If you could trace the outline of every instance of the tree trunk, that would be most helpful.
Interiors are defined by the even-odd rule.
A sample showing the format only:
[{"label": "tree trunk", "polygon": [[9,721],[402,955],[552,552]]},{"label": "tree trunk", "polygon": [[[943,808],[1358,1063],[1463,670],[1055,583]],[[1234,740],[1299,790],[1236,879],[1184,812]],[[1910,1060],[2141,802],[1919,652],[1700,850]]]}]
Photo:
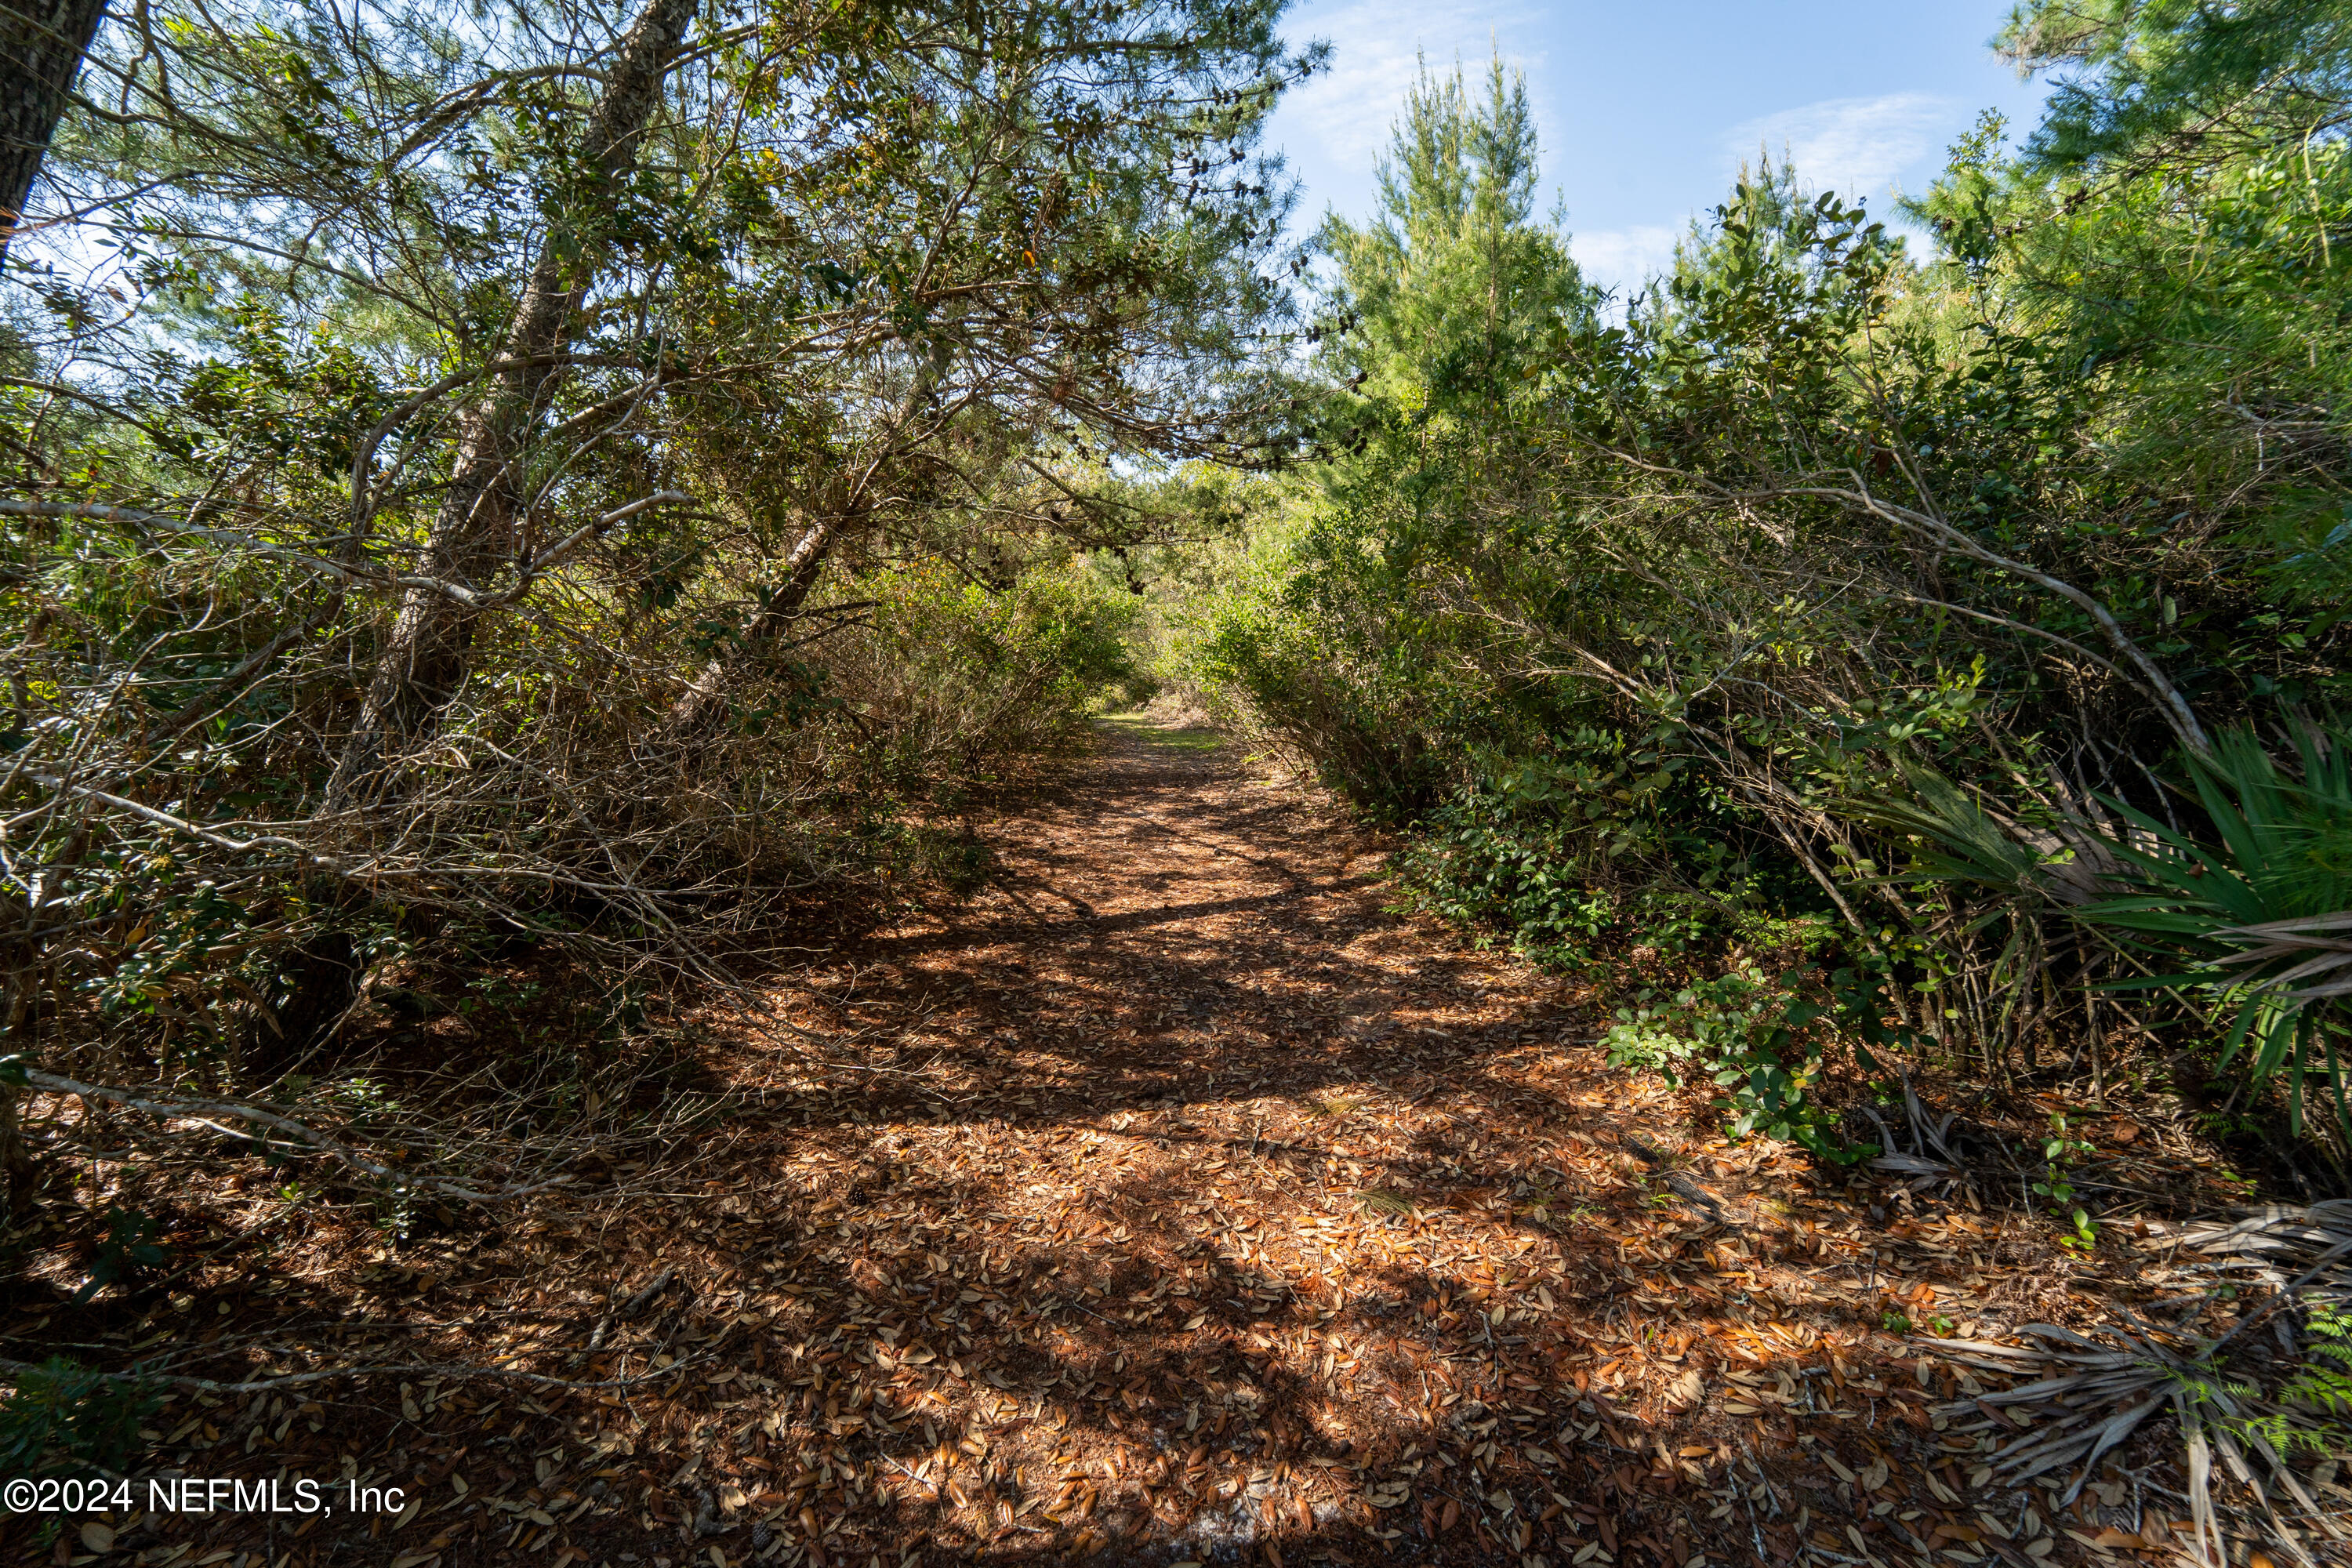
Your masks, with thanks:
[{"label": "tree trunk", "polygon": [[[550,214],[550,227],[505,340],[493,359],[510,367],[489,378],[482,396],[461,415],[450,486],[415,564],[416,574],[473,587],[513,554],[527,439],[560,373],[557,362],[571,341],[581,300],[594,280],[604,247],[581,244],[572,215]],[[476,616],[444,595],[422,587],[406,593],[387,641],[378,656],[359,721],[339,764],[330,798],[341,798],[375,765],[389,734],[413,732],[454,697],[466,674]],[[617,51],[580,147],[596,185],[611,191],[634,167],[644,132],[660,100],[669,67],[696,11],[695,0],[649,0]]]},{"label": "tree trunk", "polygon": [[937,353],[918,369],[913,383],[878,432],[870,456],[852,473],[837,475],[825,489],[817,520],[794,544],[785,562],[786,580],[757,609],[741,630],[742,652],[713,656],[670,710],[666,727],[675,739],[700,733],[725,710],[724,687],[747,651],[776,639],[795,622],[822,572],[825,560],[845,531],[862,521],[867,511],[874,480],[944,374],[948,361]]},{"label": "tree trunk", "polygon": [[[827,519],[812,526],[794,545],[787,558],[785,581],[768,595],[740,631],[745,651],[777,639],[794,622],[819,577],[839,529],[835,520]],[[713,656],[672,708],[667,724],[673,737],[683,738],[700,733],[725,711],[725,688],[732,672],[740,667],[743,655],[740,651],[730,656]]]},{"label": "tree trunk", "polygon": [[81,62],[105,10],[104,0],[9,0],[0,13],[0,65],[6,74],[0,80],[0,254],[16,230]]},{"label": "tree trunk", "polygon": [[[0,1173],[5,1173],[6,1194],[5,1218],[9,1224],[20,1223],[33,1213],[38,1188],[38,1172],[21,1137],[21,1105],[26,1091],[21,1087],[0,1079]],[[31,1047],[37,1016],[37,977],[28,966],[16,969],[7,988],[6,1023],[0,1030],[0,1055],[13,1056],[18,1068],[31,1066]]]}]

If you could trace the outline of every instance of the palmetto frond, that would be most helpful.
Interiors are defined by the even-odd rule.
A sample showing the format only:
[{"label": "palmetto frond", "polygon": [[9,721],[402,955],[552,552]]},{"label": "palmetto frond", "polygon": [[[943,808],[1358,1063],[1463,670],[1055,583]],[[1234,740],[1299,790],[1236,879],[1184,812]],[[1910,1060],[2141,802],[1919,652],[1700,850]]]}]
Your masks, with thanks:
[{"label": "palmetto frond", "polygon": [[[2071,1466],[2076,1473],[2061,1503],[2070,1505],[2101,1458],[2168,1408],[2180,1422],[2198,1552],[2208,1562],[2221,1562],[2211,1487],[2215,1458],[2260,1502],[2280,1543],[2306,1564],[2312,1560],[2278,1519],[2270,1493],[2282,1490],[2327,1533],[2342,1540],[2342,1531],[2309,1494],[2273,1440],[2294,1420],[2275,1394],[2226,1374],[2222,1358],[2232,1341],[2270,1316],[2258,1312],[2220,1341],[2183,1350],[2140,1321],[2093,1329],[2095,1338],[2040,1323],[2020,1329],[2022,1345],[1935,1339],[1927,1342],[1956,1362],[2025,1382],[1944,1409],[1948,1417],[1981,1416],[1958,1431],[1999,1433],[2009,1439],[1990,1458],[1994,1475],[2015,1483]],[[2191,1223],[2178,1233],[2181,1249],[2202,1257],[2202,1268],[2247,1274],[2278,1290],[2282,1300],[2341,1306],[2352,1300],[2352,1200],[2330,1200],[2305,1206],[2269,1205],[2231,1219]],[[1997,1405],[2034,1409],[2037,1422],[1997,1415]]]},{"label": "palmetto frond", "polygon": [[2331,1011],[2352,989],[2352,731],[2307,726],[2295,740],[2293,766],[2283,766],[2251,728],[2217,735],[2210,753],[2189,758],[2189,779],[2211,831],[2199,836],[2116,800],[2101,800],[2112,819],[2077,813],[2053,838],[2075,853],[2055,858],[2023,842],[2024,827],[1999,822],[1941,774],[1914,767],[1910,800],[1873,809],[1872,821],[1920,839],[1919,867],[1942,879],[2045,897],[2140,955],[2153,971],[2111,987],[2204,994],[2208,1015],[2222,1033],[2221,1067],[2235,1064],[2251,1089],[2282,1075],[2293,1123],[2302,1126],[2306,1079],[2324,1082],[2347,1137],[2352,1137],[2352,1114]]},{"label": "palmetto frond", "polygon": [[[1993,1474],[2011,1485],[2070,1467],[2074,1476],[2059,1502],[2070,1506],[2104,1456],[2125,1442],[2147,1421],[2170,1412],[2179,1423],[2197,1559],[2216,1568],[2227,1560],[2213,1493],[2215,1460],[2252,1494],[2269,1523],[2271,1538],[2308,1568],[2315,1561],[2278,1513],[2273,1492],[2285,1493],[2305,1520],[2339,1541],[2344,1532],[2303,1484],[2271,1439],[2284,1415],[2262,1389],[2223,1374],[2210,1346],[2192,1355],[2174,1350],[2145,1325],[2096,1327],[2094,1339],[2053,1325],[2035,1324],[2019,1330],[2035,1342],[2015,1345],[1949,1340],[1927,1341],[1949,1357],[1980,1370],[2029,1381],[1942,1408],[1945,1417],[1979,1415],[1973,1424],[1951,1426],[1951,1432],[1998,1433],[2010,1437],[1990,1458]],[[2040,1419],[1999,1415],[1995,1405],[2032,1408]]]},{"label": "palmetto frond", "polygon": [[2249,1270],[2262,1282],[2282,1290],[2309,1286],[2339,1301],[2352,1302],[2352,1199],[2322,1201],[2307,1206],[2273,1205],[2249,1210],[2238,1220],[2200,1222],[2182,1227],[2183,1247],[2217,1260],[2216,1268]]},{"label": "palmetto frond", "polygon": [[2225,928],[2214,933],[2221,940],[2249,943],[2245,950],[2219,960],[2221,964],[2246,966],[2246,973],[2262,977],[2252,983],[2259,988],[2285,992],[2285,1000],[2300,1003],[2352,994],[2352,910],[2317,916],[2298,917],[2241,927]]}]

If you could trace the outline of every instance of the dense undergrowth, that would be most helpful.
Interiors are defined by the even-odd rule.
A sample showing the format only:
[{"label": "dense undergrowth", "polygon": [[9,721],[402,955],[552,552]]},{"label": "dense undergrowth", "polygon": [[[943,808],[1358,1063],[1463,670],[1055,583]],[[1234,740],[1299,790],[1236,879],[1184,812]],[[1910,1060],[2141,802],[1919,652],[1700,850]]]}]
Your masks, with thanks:
[{"label": "dense undergrowth", "polygon": [[[1068,748],[1094,711],[1143,682],[1127,636],[1138,605],[1109,552],[1192,531],[1196,509],[1128,477],[1180,458],[1262,465],[1276,448],[1283,380],[1255,346],[1287,310],[1274,236],[1285,198],[1254,144],[1265,111],[1318,58],[1286,50],[1268,5],[534,5],[491,12],[258,2],[5,18],[14,124],[37,139],[5,170],[0,326],[0,1131],[9,1270],[50,1244],[79,1249],[92,1291],[119,1295],[153,1276],[161,1216],[192,1181],[261,1156],[305,1199],[384,1216],[522,1200],[568,1178],[582,1148],[677,1134],[673,1005],[685,994],[738,994],[925,893],[968,894],[991,874],[968,805]],[[26,1368],[5,1440],[13,1461],[55,1447],[105,1459],[120,1422],[42,1414],[104,1404],[105,1379]]]},{"label": "dense undergrowth", "polygon": [[1903,236],[1789,168],[1759,167],[1681,246],[1670,273],[1628,300],[1584,285],[1559,234],[1534,217],[1535,147],[1521,88],[1425,78],[1400,125],[1373,225],[1326,224],[1337,279],[1320,318],[1319,462],[1248,489],[1245,535],[1169,566],[1160,617],[1163,668],[1406,837],[1397,864],[1421,900],[1551,965],[1627,974],[1629,1058],[1697,1054],[1729,1082],[1749,1057],[1796,1053],[1767,1100],[1798,1100],[1812,1037],[2042,1085],[2135,1073],[2247,1128],[2319,1194],[2347,1191],[2351,1138],[2336,988],[2352,796],[2342,763],[2344,470],[2336,233],[2351,190],[2340,136],[2347,22],[2336,6],[2023,12],[2002,45],[2066,84],[2020,153],[1990,120],[1961,143]]},{"label": "dense undergrowth", "polygon": [[[2345,309],[2352,14],[2340,5],[2022,6],[2000,46],[2058,81],[2044,121],[2013,152],[1988,116],[1895,232],[1850,198],[1766,163],[1684,239],[1669,271],[1626,299],[1585,285],[1559,233],[1535,217],[1536,146],[1522,85],[1424,75],[1399,124],[1370,226],[1328,219],[1314,464],[1246,488],[1241,535],[1167,563],[1155,621],[1162,671],[1400,835],[1394,863],[1412,900],[1590,984],[1612,1061],[1705,1087],[1727,1132],[1801,1143],[1822,1161],[1937,1179],[1959,1164],[1911,1089],[1927,1078],[2038,1110],[2041,1146],[2005,1152],[2020,1207],[2070,1250],[2100,1247],[2102,1201],[2068,1173],[2092,1150],[2074,1120],[2121,1101],[2180,1103],[2270,1191],[2321,1201],[2352,1196],[2352,1043],[2344,1034],[2352,775],[2347,773]],[[2114,1368],[2281,1402],[2259,1450],[2275,1478],[2298,1447],[2342,1447],[2341,1406],[2155,1337],[2093,1353],[2052,1387],[2132,1428]],[[2279,1282],[2313,1377],[2338,1375],[2342,1236],[2317,1219],[2309,1271]],[[2200,1394],[2177,1411],[2194,1454],[2233,1419]]]},{"label": "dense undergrowth", "polygon": [[[684,984],[730,984],[750,959],[823,940],[822,919],[926,878],[969,888],[986,860],[954,819],[969,794],[1061,748],[1093,710],[1142,679],[1128,645],[1137,604],[1106,552],[1192,529],[1196,509],[1120,477],[1172,458],[1265,461],[1278,385],[1254,346],[1287,299],[1261,271],[1283,199],[1249,150],[1273,98],[1316,58],[1285,54],[1271,7],[1039,5],[989,20],[959,6],[771,6],[735,25],[659,0],[638,8],[559,7],[472,29],[424,9],[262,5],[97,21],[73,101],[56,95],[37,220],[7,238],[5,419],[6,994],[0,1143],[15,1214],[37,1210],[66,1108],[239,1101],[288,1079],[332,1081],[347,1021],[404,962],[541,942],[626,1000]],[[351,1174],[377,1183],[383,1162],[352,1152]]]}]

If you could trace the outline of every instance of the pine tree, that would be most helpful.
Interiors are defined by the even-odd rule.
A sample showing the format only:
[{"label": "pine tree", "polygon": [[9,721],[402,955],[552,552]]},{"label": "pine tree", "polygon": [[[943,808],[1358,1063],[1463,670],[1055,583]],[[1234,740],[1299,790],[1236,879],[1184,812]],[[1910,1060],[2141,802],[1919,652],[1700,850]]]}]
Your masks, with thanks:
[{"label": "pine tree", "polygon": [[1329,302],[1332,316],[1356,319],[1358,330],[1342,335],[1329,358],[1341,381],[1362,375],[1364,396],[1399,399],[1413,412],[1485,409],[1505,399],[1520,379],[1517,371],[1559,321],[1590,310],[1590,297],[1559,226],[1535,218],[1538,141],[1523,78],[1495,59],[1489,67],[1483,96],[1474,100],[1459,68],[1444,78],[1423,68],[1398,122],[1390,153],[1378,166],[1380,217],[1360,229],[1333,214],[1323,225],[1318,242],[1339,264],[1339,282]]}]

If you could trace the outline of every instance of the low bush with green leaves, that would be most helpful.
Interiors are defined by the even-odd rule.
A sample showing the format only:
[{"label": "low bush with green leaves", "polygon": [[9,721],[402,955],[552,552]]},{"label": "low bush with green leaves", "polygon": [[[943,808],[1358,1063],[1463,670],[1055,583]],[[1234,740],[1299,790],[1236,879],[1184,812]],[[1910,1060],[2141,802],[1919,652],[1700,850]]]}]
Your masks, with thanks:
[{"label": "low bush with green leaves", "polygon": [[1737,1137],[1759,1134],[1798,1144],[1837,1163],[1851,1163],[1877,1152],[1874,1146],[1849,1144],[1836,1130],[1841,1114],[1818,1096],[1833,1033],[1820,1021],[1835,1016],[1839,1003],[1808,999],[1804,977],[1795,973],[1769,978],[1761,969],[1748,968],[1686,986],[1664,1002],[1645,990],[1633,1005],[1619,1009],[1602,1041],[1612,1064],[1659,1072],[1672,1081],[1702,1079],[1721,1092],[1715,1107],[1727,1114],[1726,1131]]},{"label": "low bush with green leaves", "polygon": [[0,1405],[0,1478],[80,1476],[119,1473],[141,1449],[140,1427],[161,1405],[161,1394],[137,1380],[104,1375],[63,1356],[55,1356],[15,1373],[15,1388]]},{"label": "low bush with green leaves", "polygon": [[1663,952],[1703,966],[1745,921],[1822,921],[1838,932],[1832,964],[1878,966],[1891,1026],[1948,1067],[1991,1080],[2102,1075],[2121,1037],[2174,1065],[2202,1061],[2352,1181],[2352,1098],[2344,1086],[2352,793],[2336,711],[2352,706],[2352,624],[2336,592],[2347,541],[2342,292],[2328,225],[2352,203],[2352,151],[2309,130],[2336,121],[2352,59],[2339,6],[2068,6],[2021,5],[2000,45],[2029,68],[2073,73],[2021,145],[1994,115],[1958,140],[1909,236],[1787,165],[1754,165],[1633,298],[1604,300],[1537,205],[1534,123],[1510,75],[1427,74],[1407,97],[1371,222],[1329,224],[1308,465],[1256,497],[1245,542],[1204,554],[1208,590],[1178,652],[1184,673],[1408,841],[1397,861],[1427,907],[1538,956],[1580,966]]},{"label": "low bush with green leaves", "polygon": [[893,787],[920,793],[999,767],[1004,761],[1066,742],[1091,714],[1147,679],[1130,637],[1140,614],[1131,595],[1117,592],[1075,560],[1024,572],[1006,586],[991,588],[939,562],[886,571],[844,584],[844,597],[871,602],[866,623],[833,638],[820,660],[828,699],[877,738],[860,764],[877,767]]},{"label": "low bush with green leaves", "polygon": [[2062,1113],[2053,1113],[2049,1136],[2044,1140],[2042,1152],[2043,1169],[2041,1177],[2031,1184],[2032,1191],[2049,1204],[2053,1215],[2069,1223],[2072,1228],[2061,1243],[2086,1253],[2096,1244],[2097,1230],[2078,1197],[2072,1173],[2073,1168],[2096,1152],[2095,1146],[2069,1133],[2067,1118]]}]

